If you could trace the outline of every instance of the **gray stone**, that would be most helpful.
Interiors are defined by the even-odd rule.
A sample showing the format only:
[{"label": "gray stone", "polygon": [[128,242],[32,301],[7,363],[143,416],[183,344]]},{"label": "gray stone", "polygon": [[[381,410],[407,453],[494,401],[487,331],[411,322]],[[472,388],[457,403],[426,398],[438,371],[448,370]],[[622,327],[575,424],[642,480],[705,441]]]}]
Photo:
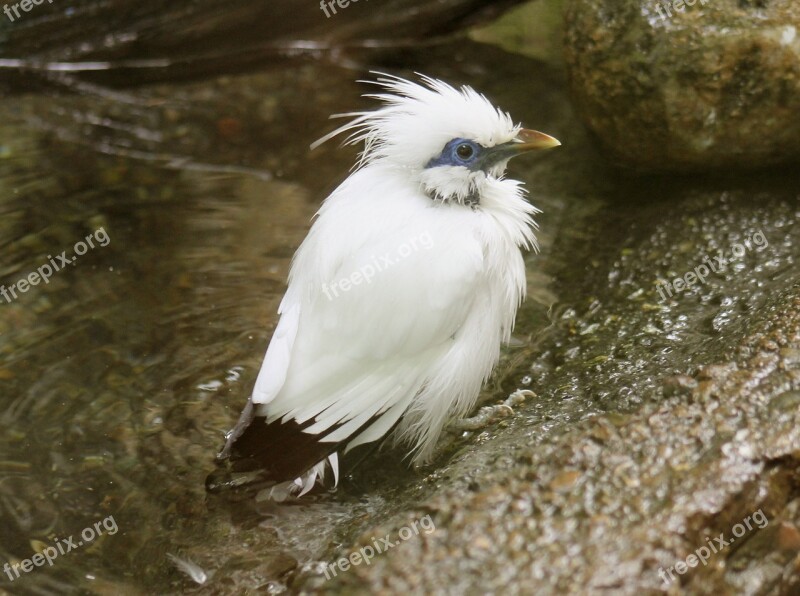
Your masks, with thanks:
[{"label": "gray stone", "polygon": [[712,168],[763,166],[797,160],[800,153],[800,5],[790,0],[768,2],[728,0],[697,0],[693,6],[661,0],[568,0],[566,7],[566,57],[570,88],[583,122],[591,129],[610,158],[624,166],[657,171],[688,171]]}]

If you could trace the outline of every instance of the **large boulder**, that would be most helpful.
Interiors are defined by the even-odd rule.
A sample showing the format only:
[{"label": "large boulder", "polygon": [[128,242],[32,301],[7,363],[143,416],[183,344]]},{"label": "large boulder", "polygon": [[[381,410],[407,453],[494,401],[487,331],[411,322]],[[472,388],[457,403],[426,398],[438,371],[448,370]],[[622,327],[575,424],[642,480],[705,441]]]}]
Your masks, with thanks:
[{"label": "large boulder", "polygon": [[797,160],[800,154],[800,6],[793,0],[763,2],[748,0],[566,0],[566,57],[570,88],[584,123],[593,131],[610,157],[621,164],[647,170],[688,171],[711,168],[756,167]]}]

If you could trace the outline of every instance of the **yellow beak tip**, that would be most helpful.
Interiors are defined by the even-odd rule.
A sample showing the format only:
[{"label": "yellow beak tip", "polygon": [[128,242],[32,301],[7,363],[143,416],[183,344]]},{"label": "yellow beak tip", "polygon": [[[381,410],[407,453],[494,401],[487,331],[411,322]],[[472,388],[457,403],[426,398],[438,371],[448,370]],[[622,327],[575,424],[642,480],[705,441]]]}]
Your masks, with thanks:
[{"label": "yellow beak tip", "polygon": [[520,151],[539,150],[552,148],[560,146],[561,142],[557,139],[544,133],[535,130],[523,129],[518,133],[517,140],[519,144],[518,148]]}]

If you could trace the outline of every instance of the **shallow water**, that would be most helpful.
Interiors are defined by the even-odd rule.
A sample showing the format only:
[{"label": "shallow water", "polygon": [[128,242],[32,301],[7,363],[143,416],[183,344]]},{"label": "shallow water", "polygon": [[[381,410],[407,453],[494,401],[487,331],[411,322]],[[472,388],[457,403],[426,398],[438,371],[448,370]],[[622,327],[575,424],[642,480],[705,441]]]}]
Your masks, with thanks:
[{"label": "shallow water", "polygon": [[[662,377],[723,357],[734,339],[745,335],[754,312],[769,307],[774,294],[796,282],[797,181],[787,173],[737,180],[718,179],[627,179],[601,163],[568,108],[559,72],[543,63],[459,40],[423,50],[359,51],[338,60],[302,58],[274,63],[244,74],[177,83],[114,89],[48,87],[15,93],[0,104],[0,278],[8,286],[102,227],[110,239],[9,304],[0,302],[0,385],[4,402],[0,443],[0,563],[31,557],[37,541],[48,545],[112,515],[120,530],[57,559],[52,568],[38,569],[0,587],[16,593],[57,593],[83,590],[95,593],[238,593],[247,588],[278,592],[310,580],[340,544],[459,480],[438,473],[437,465],[477,451],[476,466],[497,456],[513,441],[537,442],[597,413],[630,411],[657,397]],[[566,145],[561,153],[518,161],[511,172],[526,180],[540,209],[542,254],[528,257],[530,298],[519,315],[516,347],[509,348],[483,399],[494,402],[521,386],[537,392],[510,420],[478,433],[444,441],[439,463],[417,472],[406,467],[400,453],[370,457],[335,493],[315,495],[298,505],[273,506],[245,498],[207,497],[203,483],[223,438],[249,393],[274,325],[291,258],[322,198],[345,176],[355,154],[332,143],[310,153],[307,145],[332,128],[327,115],[365,105],[357,82],[372,67],[408,75],[415,70],[476,86],[529,126],[557,135]],[[764,233],[770,245],[668,305],[658,304],[655,280],[692,269],[704,256],[759,232]],[[177,569],[167,554],[191,560],[212,577],[201,587]]]}]

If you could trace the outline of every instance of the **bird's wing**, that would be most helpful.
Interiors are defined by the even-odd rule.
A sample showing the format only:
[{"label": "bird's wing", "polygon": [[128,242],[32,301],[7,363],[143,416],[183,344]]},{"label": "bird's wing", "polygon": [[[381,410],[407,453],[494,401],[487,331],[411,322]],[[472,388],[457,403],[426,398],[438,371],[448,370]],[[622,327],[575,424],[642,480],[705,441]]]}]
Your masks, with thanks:
[{"label": "bird's wing", "polygon": [[272,463],[272,476],[281,480],[295,477],[370,427],[383,432],[370,432],[376,439],[391,428],[435,369],[436,362],[452,347],[455,335],[471,311],[477,291],[483,281],[483,252],[476,235],[465,234],[458,217],[424,217],[410,218],[396,224],[371,227],[382,231],[367,238],[347,238],[353,245],[325,264],[325,238],[311,234],[297,256],[289,289],[282,305],[282,317],[269,347],[251,401],[256,405],[244,427],[249,426],[254,415],[266,418],[255,422],[239,446],[246,457],[275,459],[278,453],[281,461]]},{"label": "bird's wing", "polygon": [[281,305],[281,319],[268,349],[250,402],[230,435],[221,457],[233,456],[240,469],[262,468],[267,478],[275,481],[292,480],[353,439],[377,439],[391,428],[434,372],[442,379],[437,367],[444,355],[460,349],[455,338],[486,286],[483,243],[472,212],[438,205],[408,183],[406,174],[367,166],[350,177],[326,200],[313,227],[294,257],[287,293]]},{"label": "bird's wing", "polygon": [[292,300],[292,293],[287,293],[279,308],[280,318],[270,342],[254,387],[252,399],[254,403],[266,404],[273,400],[284,384],[299,323],[301,307],[298,300]]},{"label": "bird's wing", "polygon": [[318,433],[333,425],[373,411],[380,412],[417,390],[438,354],[450,347],[453,337],[470,312],[477,288],[482,280],[483,254],[478,240],[458,229],[458,223],[444,218],[426,217],[397,226],[346,255],[328,275],[309,278],[285,384],[266,410],[271,420],[282,417],[304,422],[315,418],[316,424],[306,432]]}]

